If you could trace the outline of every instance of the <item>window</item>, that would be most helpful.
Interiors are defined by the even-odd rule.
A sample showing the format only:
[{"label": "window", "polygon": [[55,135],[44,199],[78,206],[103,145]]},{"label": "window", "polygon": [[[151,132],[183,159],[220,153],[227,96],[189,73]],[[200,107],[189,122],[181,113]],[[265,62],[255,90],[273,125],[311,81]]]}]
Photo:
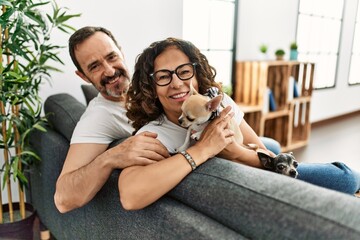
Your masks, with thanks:
[{"label": "window", "polygon": [[234,41],[236,21],[237,0],[184,0],[183,17],[183,38],[191,42],[200,49],[203,54],[208,58],[209,62],[217,71],[216,81],[221,83],[225,86],[231,86],[233,73],[233,64],[235,56],[235,52]]},{"label": "window", "polygon": [[337,65],[339,50],[339,45],[342,22],[342,16],[343,12],[344,0],[300,0],[299,9],[297,33],[297,39],[299,55],[298,56],[299,61],[308,61],[316,63],[316,74],[313,85],[315,89],[334,87],[335,83]]},{"label": "window", "polygon": [[360,84],[360,33],[360,5],[358,2],[357,15],[355,26],[355,31],[353,41],[352,52],[350,68],[348,84],[351,85]]}]

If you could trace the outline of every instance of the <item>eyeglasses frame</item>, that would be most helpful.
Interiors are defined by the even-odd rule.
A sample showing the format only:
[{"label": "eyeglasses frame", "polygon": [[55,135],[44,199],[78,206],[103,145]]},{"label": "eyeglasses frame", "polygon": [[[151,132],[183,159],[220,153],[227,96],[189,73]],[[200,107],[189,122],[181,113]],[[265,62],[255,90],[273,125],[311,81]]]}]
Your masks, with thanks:
[{"label": "eyeglasses frame", "polygon": [[[185,63],[180,65],[173,70],[162,69],[148,75],[154,80],[154,81],[156,85],[161,86],[166,86],[170,84],[172,82],[173,78],[173,74],[175,74],[180,80],[184,81],[188,80],[193,77],[196,73],[196,66],[198,65],[197,63],[193,63],[189,62],[190,63]],[[194,71],[192,76],[188,78],[184,79],[180,78],[177,73],[177,70],[186,65],[192,65]],[[155,74],[162,71],[166,71],[170,73],[170,77],[171,77],[170,81],[166,84],[158,84],[158,83],[155,78]]]}]

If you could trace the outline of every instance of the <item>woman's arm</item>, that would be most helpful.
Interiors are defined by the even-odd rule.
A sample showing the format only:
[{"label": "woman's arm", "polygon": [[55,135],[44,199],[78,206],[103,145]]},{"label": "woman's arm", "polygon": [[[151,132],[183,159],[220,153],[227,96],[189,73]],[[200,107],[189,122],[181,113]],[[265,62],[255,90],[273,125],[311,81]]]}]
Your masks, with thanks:
[{"label": "woman's arm", "polygon": [[[229,145],[217,156],[227,159],[240,163],[259,168],[263,168],[263,167],[259,159],[256,151],[249,149],[242,145],[235,142]],[[267,153],[271,156],[275,156],[275,154],[268,150],[266,148],[252,128],[248,125],[244,118],[241,122],[239,127],[244,139],[243,144],[255,144],[259,147],[260,151]]]},{"label": "woman's arm", "polygon": [[[123,207],[128,210],[134,210],[144,208],[157,200],[173,188],[193,170],[187,160],[180,153],[156,163],[145,166],[135,166],[129,167],[123,170],[120,175],[118,184],[120,195],[120,200]],[[234,113],[228,114],[231,108],[229,107],[222,112],[218,118],[211,122],[204,132],[200,140],[194,146],[190,147],[187,151],[194,160],[198,166],[217,154],[233,141],[233,132],[226,127]]]}]

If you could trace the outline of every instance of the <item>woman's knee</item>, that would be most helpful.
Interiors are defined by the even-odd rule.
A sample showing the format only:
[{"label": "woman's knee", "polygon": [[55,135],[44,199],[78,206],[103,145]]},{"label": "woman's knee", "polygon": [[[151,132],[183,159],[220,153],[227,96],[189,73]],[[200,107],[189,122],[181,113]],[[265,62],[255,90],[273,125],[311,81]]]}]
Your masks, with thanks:
[{"label": "woman's knee", "polygon": [[299,163],[298,170],[299,174],[298,179],[320,186],[341,192],[349,194],[353,194],[359,190],[360,186],[360,174],[357,172],[349,168],[346,164],[339,162],[332,163]]},{"label": "woman's knee", "polygon": [[344,184],[344,192],[351,194],[353,194],[359,190],[360,188],[360,174],[356,172],[351,169],[345,164],[341,162],[332,162],[334,163],[330,163],[337,168],[342,171],[341,178],[342,176],[342,181]]}]

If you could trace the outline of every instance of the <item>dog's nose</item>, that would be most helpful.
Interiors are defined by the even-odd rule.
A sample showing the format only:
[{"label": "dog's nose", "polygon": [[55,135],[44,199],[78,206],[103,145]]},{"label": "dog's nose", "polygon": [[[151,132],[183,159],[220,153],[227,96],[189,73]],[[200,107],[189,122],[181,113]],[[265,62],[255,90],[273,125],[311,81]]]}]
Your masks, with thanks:
[{"label": "dog's nose", "polygon": [[184,119],[180,118],[178,120],[179,124],[182,124],[183,120]]},{"label": "dog's nose", "polygon": [[293,169],[292,168],[289,172],[290,176],[292,177],[296,177],[297,173],[297,171]]}]

